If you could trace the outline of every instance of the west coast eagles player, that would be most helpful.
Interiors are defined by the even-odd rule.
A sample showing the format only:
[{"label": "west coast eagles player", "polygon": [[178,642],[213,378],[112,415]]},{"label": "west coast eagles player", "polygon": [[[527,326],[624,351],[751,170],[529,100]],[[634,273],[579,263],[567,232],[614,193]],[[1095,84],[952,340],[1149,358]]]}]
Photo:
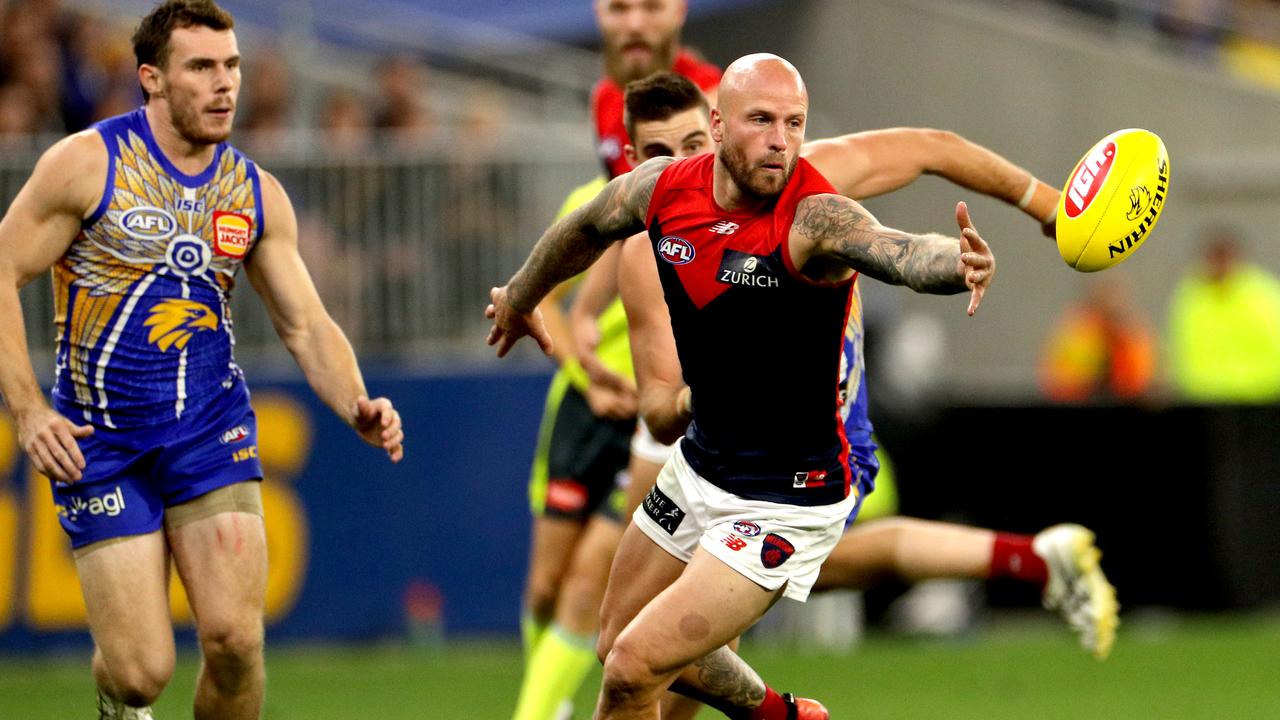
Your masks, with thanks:
[{"label": "west coast eagles player", "polygon": [[[211,0],[167,0],[144,18],[133,39],[145,106],[60,141],[46,153],[0,223],[0,391],[17,422],[21,443],[36,469],[51,478],[62,525],[71,539],[95,645],[92,665],[102,718],[151,718],[149,707],[171,678],[175,655],[167,598],[169,557],[173,559],[195,614],[203,659],[194,702],[195,718],[259,718],[264,688],[262,649],[266,559],[254,417],[243,377],[233,358],[229,295],[241,264],[266,305],[275,327],[318,395],[366,441],[398,461],[403,456],[401,420],[387,398],[369,400],[351,346],[325,310],[298,255],[295,214],[281,184],[228,144],[240,83],[240,57],[231,17]],[[27,351],[17,289],[52,267],[59,337],[52,408],[41,394]]]}]

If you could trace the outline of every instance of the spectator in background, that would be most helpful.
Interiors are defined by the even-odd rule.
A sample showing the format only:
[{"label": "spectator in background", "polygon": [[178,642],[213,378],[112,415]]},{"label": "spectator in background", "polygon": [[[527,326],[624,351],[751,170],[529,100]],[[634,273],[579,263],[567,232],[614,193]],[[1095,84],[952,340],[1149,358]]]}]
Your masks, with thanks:
[{"label": "spectator in background", "polygon": [[1049,338],[1040,365],[1040,382],[1045,395],[1055,401],[1115,400],[1130,401],[1149,393],[1155,376],[1156,358],[1156,343],[1148,322],[1136,309],[1124,277],[1113,272],[1092,281],[1081,300],[1068,308]]},{"label": "spectator in background", "polygon": [[1280,401],[1280,280],[1260,267],[1241,260],[1241,240],[1237,230],[1222,225],[1206,231],[1202,264],[1184,276],[1176,288],[1170,306],[1170,359],[1175,386],[1184,399],[1204,403],[1263,403]]},{"label": "spectator in background", "polygon": [[287,145],[294,96],[291,91],[294,81],[288,59],[277,49],[270,49],[253,62],[252,71],[244,74],[243,92],[246,115],[238,130],[243,132],[248,150],[261,153]]},{"label": "spectator in background", "polygon": [[427,98],[426,68],[414,58],[406,55],[400,55],[389,58],[381,63],[377,71],[380,91],[380,106],[375,119],[375,127],[395,132],[397,139],[407,142],[417,142],[428,138],[434,129],[434,119]]},{"label": "spectator in background", "polygon": [[348,157],[367,152],[372,143],[371,127],[372,122],[361,99],[348,91],[334,90],[327,95],[321,112],[320,127],[326,132],[325,145],[326,151],[344,157]]}]

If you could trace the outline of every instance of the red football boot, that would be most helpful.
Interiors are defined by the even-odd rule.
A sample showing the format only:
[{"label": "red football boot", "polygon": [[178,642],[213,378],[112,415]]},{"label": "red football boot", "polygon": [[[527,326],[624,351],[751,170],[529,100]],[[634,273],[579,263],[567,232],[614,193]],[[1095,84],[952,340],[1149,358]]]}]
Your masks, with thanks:
[{"label": "red football boot", "polygon": [[787,706],[787,720],[830,720],[830,715],[827,709],[818,701],[806,698],[797,698],[791,693],[784,693],[782,697]]}]

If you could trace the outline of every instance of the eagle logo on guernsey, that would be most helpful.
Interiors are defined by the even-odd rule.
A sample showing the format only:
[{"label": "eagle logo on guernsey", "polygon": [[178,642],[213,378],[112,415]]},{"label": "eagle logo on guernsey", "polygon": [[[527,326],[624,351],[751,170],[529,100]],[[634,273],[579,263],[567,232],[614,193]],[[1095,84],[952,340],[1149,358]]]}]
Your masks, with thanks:
[{"label": "eagle logo on guernsey", "polygon": [[219,325],[217,315],[207,306],[198,302],[182,299],[167,299],[158,303],[151,308],[149,317],[144,321],[144,326],[151,328],[147,340],[164,352],[174,348],[182,351],[196,331],[216,331]]},{"label": "eagle logo on guernsey", "polygon": [[674,265],[682,265],[691,262],[695,256],[694,246],[686,239],[676,236],[664,236],[659,242],[657,248],[659,255],[667,262]]},{"label": "eagle logo on guernsey", "polygon": [[214,231],[214,251],[219,255],[235,259],[243,258],[248,250],[253,228],[253,221],[248,217],[242,214],[220,211],[215,211],[213,223]]},{"label": "eagle logo on guernsey", "polygon": [[777,568],[794,554],[795,548],[791,542],[781,536],[770,532],[764,539],[761,551],[761,560],[764,567],[770,569]]}]

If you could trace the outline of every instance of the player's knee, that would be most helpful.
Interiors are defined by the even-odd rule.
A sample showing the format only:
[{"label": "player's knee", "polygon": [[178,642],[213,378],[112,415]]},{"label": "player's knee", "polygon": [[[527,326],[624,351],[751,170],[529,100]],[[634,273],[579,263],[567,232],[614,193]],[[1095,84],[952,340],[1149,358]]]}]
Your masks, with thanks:
[{"label": "player's knee", "polygon": [[141,707],[153,704],[158,698],[171,679],[174,667],[173,658],[156,655],[142,656],[121,662],[112,663],[109,672],[111,682],[114,686],[112,694],[127,705]]},{"label": "player's knee", "polygon": [[620,637],[613,645],[604,660],[603,692],[615,701],[624,701],[654,691],[657,687],[659,679],[652,665],[640,650],[625,637]]},{"label": "player's knee", "polygon": [[543,621],[549,621],[554,615],[559,589],[558,583],[549,578],[531,576],[528,582],[525,593],[525,604],[527,612],[534,618]]},{"label": "player's knee", "polygon": [[236,671],[254,667],[261,663],[264,642],[263,638],[264,632],[261,621],[257,619],[245,621],[220,621],[207,623],[198,630],[199,640],[206,663],[211,667],[220,670]]}]

